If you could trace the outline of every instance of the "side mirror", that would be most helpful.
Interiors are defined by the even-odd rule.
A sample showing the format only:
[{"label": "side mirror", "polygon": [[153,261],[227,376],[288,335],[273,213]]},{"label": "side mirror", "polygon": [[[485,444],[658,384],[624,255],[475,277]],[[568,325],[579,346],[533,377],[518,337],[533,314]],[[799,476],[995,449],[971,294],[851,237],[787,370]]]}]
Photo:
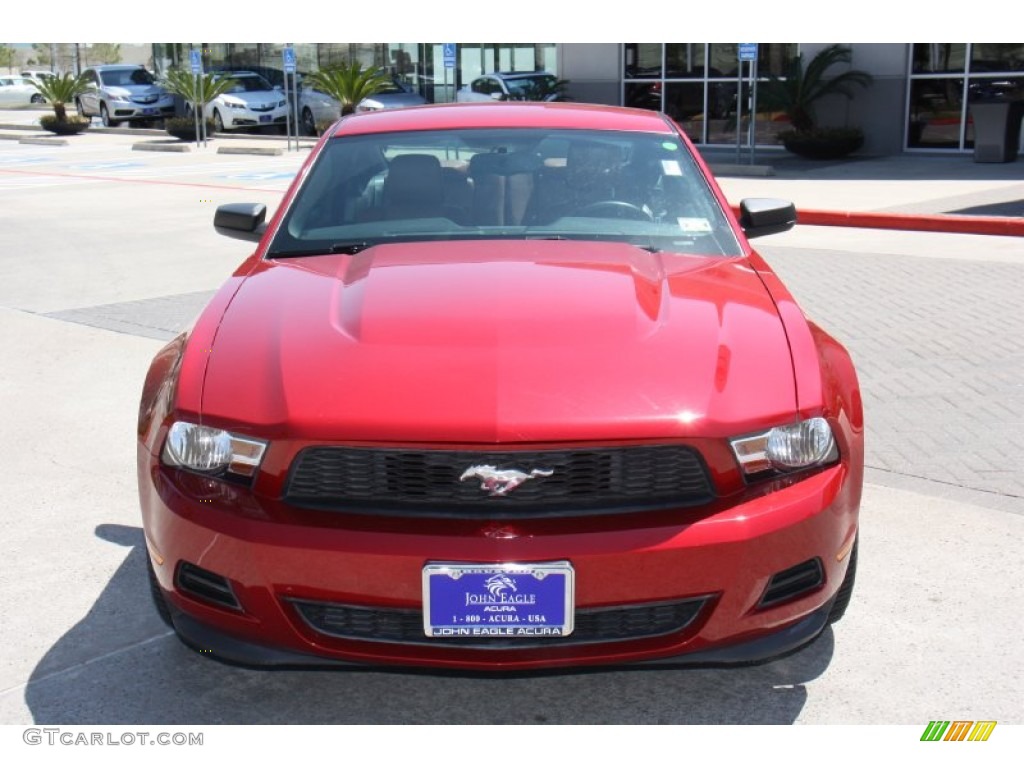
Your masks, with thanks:
[{"label": "side mirror", "polygon": [[490,94],[490,97],[492,100],[499,101],[505,100],[506,96],[500,92],[495,92]]},{"label": "side mirror", "polygon": [[257,203],[237,203],[219,206],[215,212],[214,227],[218,233],[233,238],[257,243],[262,237],[266,229],[265,219],[267,210],[266,205]]},{"label": "side mirror", "polygon": [[274,85],[273,88],[273,90],[278,91],[282,91],[283,89],[281,85]]},{"label": "side mirror", "polygon": [[770,198],[748,198],[740,201],[740,223],[747,238],[752,238],[784,232],[790,230],[797,222],[797,213],[793,203],[785,200]]}]

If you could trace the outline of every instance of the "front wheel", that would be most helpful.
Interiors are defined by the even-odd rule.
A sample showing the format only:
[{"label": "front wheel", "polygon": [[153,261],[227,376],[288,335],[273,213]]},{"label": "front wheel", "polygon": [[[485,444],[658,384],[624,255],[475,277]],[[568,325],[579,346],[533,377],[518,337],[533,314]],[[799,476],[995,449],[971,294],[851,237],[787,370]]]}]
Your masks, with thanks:
[{"label": "front wheel", "polygon": [[32,104],[41,104],[45,103],[44,97],[40,94],[37,93],[32,95],[30,100]]},{"label": "front wheel", "polygon": [[78,116],[82,119],[87,121],[91,121],[91,116],[88,115],[85,110],[81,100],[76,100],[75,105]]},{"label": "front wheel", "polygon": [[222,117],[219,110],[215,110],[213,115],[214,131],[218,133],[224,132],[225,128]]},{"label": "front wheel", "polygon": [[855,581],[857,567],[858,541],[855,539],[845,577],[836,595],[829,613],[828,620],[829,625],[839,621],[845,614],[851,599]]},{"label": "front wheel", "polygon": [[153,603],[159,617],[164,624],[173,629],[173,623],[169,607],[158,582],[151,562],[148,553],[146,553],[146,559],[150,592]]},{"label": "front wheel", "polygon": [[101,122],[106,127],[116,127],[120,125],[120,121],[113,120],[110,116],[108,108],[106,104],[101,104],[100,111]]},{"label": "front wheel", "polygon": [[316,136],[317,134],[315,119],[311,110],[307,107],[303,109],[301,116],[301,124],[304,135],[309,136]]}]

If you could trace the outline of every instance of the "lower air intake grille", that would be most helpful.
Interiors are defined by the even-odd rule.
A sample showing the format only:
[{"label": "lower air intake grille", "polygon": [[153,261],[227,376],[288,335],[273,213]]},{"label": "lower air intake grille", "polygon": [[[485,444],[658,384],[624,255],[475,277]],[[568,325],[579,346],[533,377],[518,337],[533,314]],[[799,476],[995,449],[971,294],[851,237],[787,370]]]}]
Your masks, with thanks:
[{"label": "lower air intake grille", "polygon": [[[415,514],[427,516],[494,517],[624,512],[706,504],[714,498],[714,487],[699,452],[687,446],[671,445],[532,451],[436,451],[319,446],[302,450],[294,463],[286,485],[285,498],[292,505],[354,512]],[[500,491],[510,472],[521,480],[497,496],[494,492],[496,485]]]},{"label": "lower air intake grille", "polygon": [[293,600],[292,604],[306,624],[316,631],[329,636],[352,640],[430,645],[492,648],[497,647],[520,648],[532,646],[566,645],[623,641],[669,634],[683,630],[698,616],[706,602],[705,597],[680,602],[581,610],[576,610],[574,631],[570,636],[535,638],[482,637],[442,638],[427,637],[424,632],[422,614],[419,610],[378,609],[317,602]]},{"label": "lower air intake grille", "polygon": [[817,589],[824,583],[824,578],[822,566],[820,559],[815,558],[773,575],[759,604],[759,608],[770,607],[794,599]]},{"label": "lower air intake grille", "polygon": [[196,599],[237,610],[242,609],[227,579],[217,574],[200,568],[190,563],[182,561],[177,570],[175,580],[176,586],[179,590]]}]

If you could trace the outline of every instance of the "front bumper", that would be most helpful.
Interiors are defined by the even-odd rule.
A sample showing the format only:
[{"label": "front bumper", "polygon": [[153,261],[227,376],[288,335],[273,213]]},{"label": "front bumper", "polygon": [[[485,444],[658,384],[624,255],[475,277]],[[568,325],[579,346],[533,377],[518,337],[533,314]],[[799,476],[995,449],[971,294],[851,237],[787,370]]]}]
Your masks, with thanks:
[{"label": "front bumper", "polygon": [[140,104],[132,102],[111,101],[109,108],[111,117],[118,120],[139,120],[156,119],[174,116],[174,105],[172,100],[162,100],[149,104]]},{"label": "front bumper", "polygon": [[288,107],[283,107],[265,112],[257,112],[250,110],[238,110],[232,109],[221,111],[225,120],[225,127],[247,127],[269,125],[281,125],[287,123]]},{"label": "front bumper", "polygon": [[[696,664],[756,662],[796,649],[819,635],[845,572],[857,524],[857,486],[842,463],[772,492],[754,496],[709,514],[686,511],[593,519],[526,520],[500,526],[479,521],[401,520],[306,512],[253,496],[251,492],[164,468],[140,445],[140,490],[147,542],[156,575],[170,605],[179,634],[189,644],[232,662],[259,665],[382,664],[487,670],[515,670],[670,661]],[[583,611],[703,599],[699,614],[677,631],[625,640],[545,643],[543,637],[500,647],[455,646],[424,637],[412,643],[335,636],[316,630],[295,608],[296,602],[307,601],[407,613],[422,610],[422,568],[430,561],[481,563],[571,561],[576,575],[576,609]],[[214,605],[178,589],[174,571],[182,561],[227,578],[242,610]],[[823,583],[790,599],[763,605],[771,577],[814,558],[821,562]]]}]

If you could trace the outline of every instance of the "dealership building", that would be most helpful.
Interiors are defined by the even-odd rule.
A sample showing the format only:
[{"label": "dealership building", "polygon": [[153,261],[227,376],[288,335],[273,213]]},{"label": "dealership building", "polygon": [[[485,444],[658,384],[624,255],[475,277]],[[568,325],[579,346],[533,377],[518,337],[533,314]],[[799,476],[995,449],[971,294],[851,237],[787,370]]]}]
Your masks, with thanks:
[{"label": "dealership building", "polygon": [[[698,144],[706,147],[737,145],[737,102],[740,107],[740,140],[766,148],[779,146],[778,133],[790,126],[781,114],[757,105],[756,86],[774,75],[782,78],[796,55],[807,61],[829,43],[760,43],[754,52],[736,43],[459,43],[453,51],[440,43],[323,43],[293,45],[298,72],[308,72],[353,61],[385,69],[433,102],[453,101],[455,90],[490,72],[547,70],[568,82],[568,95],[575,101],[640,107],[665,111]],[[850,67],[868,72],[874,80],[867,88],[857,89],[852,100],[829,96],[816,110],[820,125],[859,127],[866,133],[864,152],[879,155],[930,151],[964,153],[974,149],[974,129],[971,106],[980,101],[1024,101],[1024,43],[854,43]],[[274,81],[283,82],[282,57],[285,44],[263,43],[229,44],[160,44],[153,44],[153,65],[158,72],[173,66],[188,68],[190,47],[201,51],[205,68],[257,69]],[[752,108],[757,108],[753,126],[748,122]]]}]

